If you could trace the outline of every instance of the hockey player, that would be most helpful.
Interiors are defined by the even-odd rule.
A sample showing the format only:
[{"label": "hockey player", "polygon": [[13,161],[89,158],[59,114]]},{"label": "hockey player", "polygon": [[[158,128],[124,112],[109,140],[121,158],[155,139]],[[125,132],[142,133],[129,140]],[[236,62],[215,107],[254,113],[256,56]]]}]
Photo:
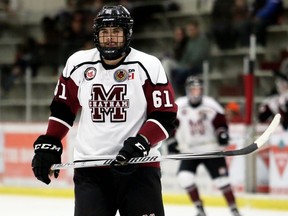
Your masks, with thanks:
[{"label": "hockey player", "polygon": [[273,118],[272,117],[278,113],[282,114],[281,115],[281,124],[283,129],[286,130],[288,129],[288,79],[286,75],[284,73],[280,72],[275,72],[275,84],[277,93],[270,96],[264,99],[258,108],[258,118],[259,122],[265,123],[266,122]]},{"label": "hockey player", "polygon": [[[180,153],[178,152],[188,153],[219,150],[228,145],[229,136],[228,131],[228,126],[225,118],[224,111],[220,104],[210,97],[203,95],[203,82],[199,77],[191,76],[186,79],[186,96],[181,97],[176,100],[178,107],[177,119],[179,124],[175,134],[170,137],[167,141],[169,153]],[[184,188],[195,205],[198,212],[197,216],[206,216],[202,203],[195,180],[195,176],[197,168],[201,163],[205,166],[217,187],[222,191],[224,198],[225,198],[233,216],[239,216],[233,191],[228,178],[228,171],[225,158],[217,158],[213,159],[205,159],[187,160],[181,161],[177,176],[178,181],[180,186]]]},{"label": "hockey player", "polygon": [[[39,136],[34,143],[34,150],[35,154],[32,161],[32,169],[37,179],[47,184],[51,181],[49,176],[50,166],[61,162],[62,145],[61,141],[73,124],[78,111],[81,110],[77,136],[77,143],[74,149],[74,161],[80,161],[93,160],[94,157],[115,155],[114,167],[106,168],[83,168],[74,170],[75,216],[114,216],[118,210],[121,215],[129,216],[142,215],[149,215],[164,216],[160,177],[160,163],[148,163],[131,168],[126,162],[132,157],[159,155],[158,149],[162,140],[166,139],[175,128],[174,123],[176,118],[177,108],[174,99],[174,92],[159,59],[130,47],[132,32],[133,20],[125,7],[119,6],[104,6],[95,18],[93,27],[94,33],[95,48],[90,50],[78,51],[68,58],[66,65],[56,87],[53,100],[50,106],[51,114],[49,118],[46,134]],[[59,170],[53,174],[56,179],[59,174]]]}]

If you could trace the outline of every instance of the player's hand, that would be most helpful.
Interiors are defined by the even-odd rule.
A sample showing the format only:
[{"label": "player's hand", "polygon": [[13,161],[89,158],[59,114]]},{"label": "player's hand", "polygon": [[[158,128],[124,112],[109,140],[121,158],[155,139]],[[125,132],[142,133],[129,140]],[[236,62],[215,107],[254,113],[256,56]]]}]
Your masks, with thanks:
[{"label": "player's hand", "polygon": [[288,102],[286,98],[285,105],[285,110],[283,110],[287,112],[288,110]]},{"label": "player's hand", "polygon": [[119,163],[120,165],[124,165],[133,157],[143,157],[148,155],[150,148],[150,146],[146,139],[143,136],[139,135],[135,136],[137,137],[130,137],[126,140],[124,142],[122,149],[121,149],[116,157],[116,163]]},{"label": "player's hand", "polygon": [[119,175],[129,175],[133,173],[137,168],[139,164],[127,164],[128,161],[133,157],[140,157],[147,156],[149,152],[150,148],[149,144],[143,136],[139,135],[135,136],[137,137],[129,137],[126,141],[125,139],[124,144],[122,148],[119,152],[115,159],[111,164],[113,172]]},{"label": "player's hand", "polygon": [[179,149],[178,148],[178,143],[176,139],[174,138],[176,137],[171,137],[166,140],[167,148],[169,154],[174,154],[172,153],[176,154],[180,153]]},{"label": "player's hand", "polygon": [[227,146],[229,141],[229,133],[228,135],[227,131],[222,131],[220,132],[219,132],[217,137],[218,139],[218,143],[222,146]]},{"label": "player's hand", "polygon": [[[32,169],[34,174],[37,179],[45,183],[46,184],[48,184],[52,181],[49,177],[50,171],[51,173],[50,169],[53,164],[61,163],[61,156],[63,148],[62,145],[61,141],[52,137],[44,135],[40,135],[34,143],[33,145],[35,154],[32,160]],[[59,170],[57,170],[53,172],[56,179],[59,175]]]},{"label": "player's hand", "polygon": [[287,115],[288,109],[288,102],[286,99],[285,105],[285,109],[283,109],[281,110],[285,112],[282,114],[281,123],[282,127],[284,130],[288,130],[288,119]]}]

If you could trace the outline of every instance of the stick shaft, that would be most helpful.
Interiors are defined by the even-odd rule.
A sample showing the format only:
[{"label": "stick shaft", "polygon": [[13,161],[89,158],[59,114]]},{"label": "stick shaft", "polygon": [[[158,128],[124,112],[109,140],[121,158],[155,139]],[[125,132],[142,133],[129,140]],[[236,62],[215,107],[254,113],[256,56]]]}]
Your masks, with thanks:
[{"label": "stick shaft", "polygon": [[[205,159],[222,157],[231,156],[237,156],[246,155],[254,152],[258,149],[262,147],[268,140],[271,134],[275,131],[278,126],[280,122],[280,114],[276,114],[274,118],[262,135],[251,144],[243,148],[235,150],[221,151],[208,152],[198,153],[187,153],[157,156],[138,157],[132,158],[128,161],[128,164],[135,164],[146,163],[159,162],[169,160],[186,160]],[[56,170],[74,168],[97,167],[110,166],[110,165],[116,156],[111,156],[108,158],[104,158],[102,155],[98,158],[93,160],[87,161],[79,161],[68,163],[56,164],[52,165],[51,170]]]}]

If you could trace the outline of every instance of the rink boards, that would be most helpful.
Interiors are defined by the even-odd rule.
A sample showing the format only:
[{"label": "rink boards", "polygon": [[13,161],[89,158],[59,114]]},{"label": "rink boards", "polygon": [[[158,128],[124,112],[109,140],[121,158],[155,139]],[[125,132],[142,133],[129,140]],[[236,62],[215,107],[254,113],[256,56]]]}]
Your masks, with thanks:
[{"label": "rink boards", "polygon": [[[46,128],[46,124],[17,124],[5,123],[0,125],[0,193],[22,193],[34,195],[38,195],[42,193],[46,196],[72,196],[72,192],[70,188],[73,186],[72,181],[73,170],[62,170],[59,178],[51,183],[48,188],[34,178],[31,168],[31,159],[33,156],[32,144],[36,137],[45,132]],[[265,147],[255,154],[256,166],[256,189],[258,193],[250,196],[245,193],[246,165],[246,157],[234,157],[226,158],[229,168],[231,182],[236,192],[238,205],[252,205],[258,208],[288,209],[288,170],[287,166],[288,160],[288,133],[279,127],[267,143]],[[166,161],[162,163],[162,179],[163,185],[164,201],[168,203],[191,203],[183,190],[179,186],[176,180],[176,172],[179,165],[177,161]],[[204,168],[200,167],[198,171],[197,180],[205,201],[209,205],[226,205],[219,192],[213,184]],[[247,135],[245,124],[235,124],[230,126],[230,132],[231,140],[229,149],[236,149],[245,146],[251,137]],[[76,125],[69,133],[63,142],[65,150],[62,159],[63,162],[72,161],[72,148],[77,127]],[[256,128],[256,134],[260,134],[266,127],[266,125],[258,125]],[[163,153],[165,153],[165,147],[163,147]],[[56,187],[57,190],[51,189]]]}]

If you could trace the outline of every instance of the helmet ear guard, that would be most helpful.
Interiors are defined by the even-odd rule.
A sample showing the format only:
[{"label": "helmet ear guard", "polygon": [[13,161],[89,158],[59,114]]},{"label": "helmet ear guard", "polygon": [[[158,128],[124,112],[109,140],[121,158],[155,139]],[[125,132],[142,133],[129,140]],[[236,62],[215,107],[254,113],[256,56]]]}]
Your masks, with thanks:
[{"label": "helmet ear guard", "polygon": [[[133,24],[134,22],[129,12],[126,8],[121,5],[115,6],[104,6],[99,12],[94,20],[93,26],[93,30],[94,42],[96,47],[104,58],[108,60],[113,60],[123,56],[124,53],[128,51],[132,36],[133,28]],[[105,27],[121,27],[124,32],[124,43],[122,47],[117,47],[113,48],[101,47],[99,40],[99,34],[100,30]]]}]

